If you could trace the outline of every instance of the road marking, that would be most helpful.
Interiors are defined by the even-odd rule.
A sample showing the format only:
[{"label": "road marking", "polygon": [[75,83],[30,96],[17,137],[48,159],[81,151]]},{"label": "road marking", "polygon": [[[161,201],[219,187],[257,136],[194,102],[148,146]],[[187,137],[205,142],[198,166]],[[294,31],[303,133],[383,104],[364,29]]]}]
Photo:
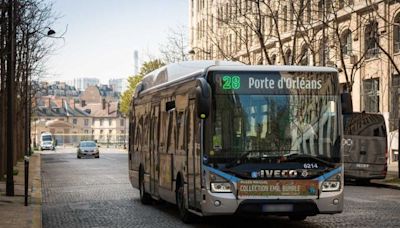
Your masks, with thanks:
[{"label": "road marking", "polygon": [[376,203],[376,201],[374,201],[363,199],[352,197],[344,197],[345,201],[350,201],[360,203]]}]

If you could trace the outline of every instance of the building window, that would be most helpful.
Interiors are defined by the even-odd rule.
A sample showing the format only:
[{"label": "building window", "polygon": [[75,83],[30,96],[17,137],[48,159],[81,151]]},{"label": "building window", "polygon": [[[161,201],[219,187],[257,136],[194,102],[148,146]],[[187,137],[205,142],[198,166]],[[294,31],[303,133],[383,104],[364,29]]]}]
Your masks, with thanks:
[{"label": "building window", "polygon": [[288,49],[285,54],[285,59],[286,65],[292,65],[292,53],[291,49]]},{"label": "building window", "polygon": [[73,119],[73,124],[76,125],[77,123],[77,119]]},{"label": "building window", "polygon": [[325,37],[324,39],[320,41],[319,48],[319,63],[321,66],[325,66],[329,59],[329,52],[330,52],[329,48],[328,39]]},{"label": "building window", "polygon": [[340,9],[344,8],[345,2],[344,0],[339,0],[339,9]]},{"label": "building window", "polygon": [[342,54],[345,55],[350,56],[352,53],[352,36],[351,31],[347,29],[342,35],[341,40],[342,48],[341,46]]},{"label": "building window", "polygon": [[103,126],[103,121],[105,120],[101,119],[99,120],[100,122],[100,126]]},{"label": "building window", "polygon": [[112,119],[109,119],[108,122],[109,122],[109,126],[112,126]]},{"label": "building window", "polygon": [[300,65],[304,65],[305,66],[309,64],[309,54],[307,45],[303,45],[301,52],[300,59]]},{"label": "building window", "polygon": [[396,15],[394,22],[393,31],[394,29],[393,33],[394,51],[394,53],[399,53],[400,51],[400,13]]},{"label": "building window", "polygon": [[125,126],[125,119],[120,119],[120,126]]},{"label": "building window", "polygon": [[379,112],[379,79],[369,79],[363,81],[363,93],[364,99],[363,97],[364,105],[364,110],[367,112]]},{"label": "building window", "polygon": [[85,119],[84,121],[84,125],[87,126],[89,126],[89,119]]},{"label": "building window", "polygon": [[396,150],[392,149],[392,162],[398,162],[399,160],[399,155],[398,150]]},{"label": "building window", "polygon": [[272,65],[276,64],[276,54],[273,54],[271,57],[271,63]]},{"label": "building window", "polygon": [[85,135],[86,134],[89,134],[89,131],[88,130],[84,130]]},{"label": "building window", "polygon": [[318,3],[318,18],[322,18],[324,15],[324,0],[320,0]]},{"label": "building window", "polygon": [[379,44],[378,29],[378,24],[376,21],[372,21],[366,26],[365,33],[364,46],[365,44],[365,57],[368,58],[366,59],[375,57],[378,55],[379,51],[378,42]]},{"label": "building window", "polygon": [[398,123],[400,117],[399,112],[400,114],[400,76],[398,75],[392,75],[391,86],[390,106],[389,121],[389,127],[390,131],[393,131],[399,128]]},{"label": "building window", "polygon": [[307,7],[307,23],[310,23],[311,21],[312,14],[311,7],[311,0],[307,0],[306,5],[307,3],[306,9]]},{"label": "building window", "polygon": [[287,14],[287,6],[284,6],[283,9],[283,31],[286,32],[288,27],[288,22],[287,17],[288,19]]}]

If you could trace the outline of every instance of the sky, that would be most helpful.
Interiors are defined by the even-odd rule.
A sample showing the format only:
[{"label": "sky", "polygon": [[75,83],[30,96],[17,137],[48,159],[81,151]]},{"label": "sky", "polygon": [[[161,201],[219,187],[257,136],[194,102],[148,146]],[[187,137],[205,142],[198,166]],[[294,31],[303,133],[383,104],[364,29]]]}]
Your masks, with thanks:
[{"label": "sky", "polygon": [[161,44],[165,43],[168,31],[181,26],[188,26],[188,0],[59,0],[48,0],[53,4],[53,9],[56,15],[60,17],[51,28],[56,31],[56,35],[60,35],[65,31],[64,39],[56,39],[52,40],[55,49],[48,58],[46,65],[46,74],[45,79],[50,81],[57,80],[64,81],[79,77],[95,77],[100,79],[101,83],[107,83],[109,78],[123,78],[133,74],[134,69],[133,58],[134,49],[139,51],[139,62],[147,61],[149,56],[155,57],[159,54],[158,50]]}]

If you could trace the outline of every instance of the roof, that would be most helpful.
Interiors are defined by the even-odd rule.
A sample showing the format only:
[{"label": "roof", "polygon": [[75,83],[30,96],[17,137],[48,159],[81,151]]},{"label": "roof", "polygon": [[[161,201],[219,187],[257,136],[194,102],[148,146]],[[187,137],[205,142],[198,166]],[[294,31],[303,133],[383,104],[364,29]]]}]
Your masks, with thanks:
[{"label": "roof", "polygon": [[37,104],[35,109],[34,109],[36,116],[53,117],[85,117],[90,115],[86,112],[78,108],[74,103],[76,101],[69,99],[49,97],[39,97],[36,101]]},{"label": "roof", "polygon": [[118,102],[109,102],[105,103],[105,109],[103,109],[103,104],[101,103],[90,103],[84,106],[85,107],[79,106],[80,109],[85,110],[89,109],[90,110],[90,114],[89,115],[93,117],[117,117],[119,116],[118,107]]},{"label": "roof", "polygon": [[149,89],[156,86],[183,78],[183,77],[198,73],[199,74],[205,71],[208,67],[218,65],[231,66],[244,65],[238,62],[225,61],[221,61],[205,60],[203,61],[186,61],[177,63],[169,64],[147,74],[142,80],[140,88],[141,91]]}]

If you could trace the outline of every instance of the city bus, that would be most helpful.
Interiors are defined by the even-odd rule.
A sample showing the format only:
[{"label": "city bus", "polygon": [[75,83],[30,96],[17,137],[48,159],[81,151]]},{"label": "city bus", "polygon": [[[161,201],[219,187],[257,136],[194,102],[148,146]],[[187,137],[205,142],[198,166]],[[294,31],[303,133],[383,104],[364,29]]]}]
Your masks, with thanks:
[{"label": "city bus", "polygon": [[309,215],[341,213],[343,208],[343,182],[344,178],[342,144],[343,127],[342,120],[342,107],[351,107],[340,103],[349,100],[340,96],[338,91],[338,73],[336,69],[324,67],[288,66],[250,66],[232,62],[216,61],[189,61],[165,66],[145,76],[136,88],[131,105],[130,113],[129,156],[129,178],[133,187],[139,189],[141,202],[147,204],[154,200],[163,200],[177,205],[181,219],[185,222],[190,222],[194,217],[201,216],[244,214],[277,215],[288,216],[293,220],[303,220]]},{"label": "city bus", "polygon": [[387,136],[385,120],[382,114],[378,114],[361,112],[354,112],[343,115],[344,129],[344,138],[352,143],[345,144],[344,155],[345,179],[354,180],[360,183],[367,183],[372,179],[383,179],[386,177],[387,169]]}]

